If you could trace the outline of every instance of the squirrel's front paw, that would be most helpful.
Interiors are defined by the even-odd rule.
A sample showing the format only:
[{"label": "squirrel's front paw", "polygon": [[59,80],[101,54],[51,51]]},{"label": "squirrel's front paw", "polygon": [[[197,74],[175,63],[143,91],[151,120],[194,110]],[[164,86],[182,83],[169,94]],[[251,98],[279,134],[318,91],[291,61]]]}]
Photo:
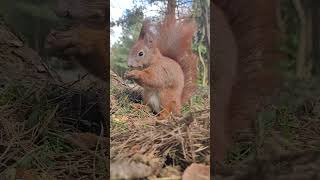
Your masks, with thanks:
[{"label": "squirrel's front paw", "polygon": [[136,70],[133,70],[129,72],[125,75],[127,79],[131,80],[135,80],[139,79],[140,75],[140,72]]}]

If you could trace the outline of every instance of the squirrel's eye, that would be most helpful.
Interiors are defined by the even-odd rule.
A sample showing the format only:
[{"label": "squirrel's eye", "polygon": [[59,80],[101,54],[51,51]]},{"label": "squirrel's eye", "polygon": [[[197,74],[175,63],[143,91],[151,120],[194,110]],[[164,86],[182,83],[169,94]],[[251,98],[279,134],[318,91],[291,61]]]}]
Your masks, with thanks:
[{"label": "squirrel's eye", "polygon": [[141,50],[138,54],[139,56],[143,56],[144,54]]}]

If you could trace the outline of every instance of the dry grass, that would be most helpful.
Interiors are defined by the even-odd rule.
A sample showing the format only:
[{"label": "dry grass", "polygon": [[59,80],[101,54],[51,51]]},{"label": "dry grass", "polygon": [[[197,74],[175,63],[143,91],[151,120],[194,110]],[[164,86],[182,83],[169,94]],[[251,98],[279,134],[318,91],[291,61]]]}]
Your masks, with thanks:
[{"label": "dry grass", "polygon": [[[180,118],[174,117],[170,119],[162,121],[158,121],[156,117],[148,107],[140,105],[141,100],[128,89],[120,89],[113,85],[111,88],[111,149],[111,161],[119,168],[112,168],[111,177],[124,177],[129,174],[133,177],[137,177],[130,171],[137,171],[136,165],[129,166],[124,162],[135,162],[149,165],[152,170],[149,174],[143,174],[141,177],[157,178],[164,177],[168,178],[179,177],[176,172],[164,175],[163,166],[165,169],[172,168],[181,171],[193,162],[209,164],[210,154],[209,144],[210,140],[209,129],[209,92],[208,88],[200,88],[192,100],[192,106],[185,106],[183,110],[184,117]],[[121,167],[127,167],[127,172],[123,172],[119,176]],[[117,165],[122,162],[123,166]],[[158,163],[151,163],[155,161]]]},{"label": "dry grass", "polygon": [[[103,146],[105,139],[98,137],[103,135],[101,121],[103,117],[97,106],[97,100],[95,92],[90,86],[82,89],[74,88],[78,82],[74,82],[63,86],[48,84],[41,86],[29,85],[25,86],[18,83],[9,84],[0,91],[0,176],[6,179],[24,178],[39,179],[104,179],[106,174],[106,161],[105,155],[107,147]],[[116,163],[111,167],[125,167],[121,160],[131,163],[126,166],[131,167],[132,163],[144,171],[148,168],[151,176],[158,177],[180,177],[182,170],[192,162],[209,163],[209,109],[208,90],[204,88],[194,96],[192,107],[184,107],[184,118],[175,118],[168,121],[156,122],[156,116],[152,114],[148,108],[140,105],[138,95],[127,89],[111,89],[111,160]]]},{"label": "dry grass", "polygon": [[286,87],[282,91],[278,105],[270,107],[262,113],[257,121],[255,134],[247,132],[239,132],[236,139],[237,143],[229,154],[227,161],[227,166],[219,167],[220,176],[215,178],[228,180],[247,179],[282,179],[286,180],[297,179],[319,179],[320,165],[320,108],[319,89],[317,82],[302,82],[294,81]]},{"label": "dry grass", "polygon": [[[99,114],[95,92],[90,87],[80,90],[73,88],[75,84],[62,86],[47,84],[42,86],[10,84],[0,90],[0,177],[7,179],[23,178],[36,179],[105,179],[106,171],[105,153],[107,148],[103,146],[105,140],[101,137],[103,133],[101,121],[103,117]],[[208,164],[210,155],[209,144],[210,140],[209,131],[209,104],[208,89],[201,87],[193,98],[192,106],[184,106],[184,118],[173,118],[166,121],[157,121],[155,116],[148,107],[140,105],[139,96],[129,89],[122,88],[118,85],[111,88],[111,146],[110,151],[112,164],[111,169],[115,176],[124,175],[131,177],[142,177],[152,179],[168,178],[179,179],[183,170],[193,162]],[[287,96],[288,102],[267,109],[258,119],[256,136],[248,132],[240,132],[237,136],[237,142],[227,159],[227,166],[222,170],[224,179],[248,179],[262,175],[276,178],[281,176],[285,178],[297,177],[308,178],[318,176],[320,141],[320,102],[318,94],[314,92],[308,93],[308,97],[301,95],[305,93],[305,88],[300,94],[296,92],[292,93],[302,98],[298,100],[292,98],[292,94]],[[126,168],[126,172],[118,172],[122,168]]]},{"label": "dry grass", "polygon": [[[42,87],[28,86],[23,86],[19,84],[11,84],[0,90],[0,177],[7,179],[14,179],[18,178],[27,179],[101,179],[106,176],[106,162],[103,158],[105,153],[100,144],[96,144],[96,148],[91,149],[86,149],[82,147],[69,137],[81,132],[85,129],[90,132],[99,134],[101,127],[97,118],[95,122],[90,116],[95,112],[96,105],[95,98],[89,98],[90,92],[83,90],[76,90],[69,86],[65,87],[47,84]],[[86,105],[80,106],[78,103],[81,98]]]}]

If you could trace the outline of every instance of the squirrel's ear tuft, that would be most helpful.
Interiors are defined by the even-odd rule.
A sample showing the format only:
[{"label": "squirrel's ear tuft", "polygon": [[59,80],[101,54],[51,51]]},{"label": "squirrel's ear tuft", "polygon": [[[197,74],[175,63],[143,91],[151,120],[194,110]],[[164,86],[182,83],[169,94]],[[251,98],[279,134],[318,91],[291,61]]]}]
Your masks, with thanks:
[{"label": "squirrel's ear tuft", "polygon": [[144,41],[146,45],[148,48],[152,48],[153,46],[154,41],[153,37],[154,39],[153,35],[152,35],[148,33],[146,35],[145,33],[144,40]]},{"label": "squirrel's ear tuft", "polygon": [[155,37],[159,35],[158,28],[157,30],[157,25],[153,24],[150,19],[148,19],[148,18],[144,20],[143,23],[142,27],[140,32],[139,39],[145,39],[146,36],[150,36]]},{"label": "squirrel's ear tuft", "polygon": [[139,35],[139,39],[143,39],[145,37],[149,30],[150,24],[151,24],[150,19],[145,19],[143,22],[141,30]]}]

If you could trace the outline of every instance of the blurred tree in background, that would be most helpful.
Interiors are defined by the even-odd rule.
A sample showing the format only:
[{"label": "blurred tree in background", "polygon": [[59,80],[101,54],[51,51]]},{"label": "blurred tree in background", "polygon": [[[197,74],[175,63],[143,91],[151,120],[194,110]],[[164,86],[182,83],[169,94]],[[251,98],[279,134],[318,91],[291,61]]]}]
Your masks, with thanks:
[{"label": "blurred tree in background", "polygon": [[285,36],[285,40],[282,45],[282,49],[286,54],[289,60],[285,63],[286,67],[285,71],[289,74],[299,79],[310,79],[319,76],[320,68],[320,57],[319,36],[320,30],[318,21],[320,17],[320,1],[316,0],[279,0],[281,7],[279,13],[279,27]]},{"label": "blurred tree in background", "polygon": [[[320,35],[320,23],[317,22],[320,17],[320,0],[279,0],[278,25],[284,36],[281,48],[285,55],[286,61],[283,62],[283,71],[292,78],[308,79],[319,77],[320,71]],[[50,28],[56,25],[62,21],[56,17],[52,9],[56,0],[17,0],[13,1],[7,0],[0,0],[0,13],[6,21],[26,42],[31,47],[40,53],[40,55],[45,56],[44,42]],[[126,63],[129,50],[138,36],[143,19],[147,15],[143,12],[150,11],[154,11],[155,16],[151,17],[155,20],[159,20],[163,17],[166,10],[167,1],[159,0],[133,0],[133,5],[131,9],[127,9],[120,18],[111,22],[111,36],[118,32],[113,31],[112,27],[119,26],[123,29],[119,39],[110,48],[111,68],[118,74],[122,76],[127,69]],[[194,17],[198,25],[198,30],[193,41],[192,48],[199,58],[199,84],[207,85],[209,83],[208,78],[209,69],[210,25],[209,0],[174,0],[169,2],[174,4],[176,13],[178,17],[188,15]],[[159,6],[155,9],[149,7]]]},{"label": "blurred tree in background", "polygon": [[55,0],[13,0],[15,1],[9,0],[0,0],[0,13],[4,18],[9,25],[25,40],[27,44],[38,52],[42,55],[45,53],[44,48],[44,42],[47,35],[50,29],[58,22],[58,18],[55,15],[52,9],[54,5]]},{"label": "blurred tree in background", "polygon": [[[320,67],[320,48],[319,41],[320,25],[317,21],[320,17],[320,11],[319,7],[320,1],[316,0],[279,0],[278,23],[279,29],[282,33],[283,40],[280,49],[284,52],[283,71],[289,78],[308,79],[319,77]],[[153,5],[159,6],[156,17],[151,17],[156,20],[161,19],[166,11],[166,5],[169,1],[153,0],[134,0],[134,7],[126,11],[121,18],[117,22],[113,22],[112,25],[118,25],[122,27],[123,31],[120,39],[111,48],[111,62],[113,70],[120,75],[123,75],[127,68],[126,62],[129,50],[133,43],[137,38],[144,15],[143,12]],[[192,46],[193,50],[199,56],[199,80],[199,84],[206,85],[209,83],[208,78],[209,69],[210,19],[209,10],[210,5],[209,0],[175,0],[169,2],[174,3],[177,16],[189,15],[195,18],[198,25],[198,31],[195,36]]]},{"label": "blurred tree in background", "polygon": [[152,5],[160,6],[158,7],[156,12],[157,16],[152,17],[148,17],[156,21],[163,18],[168,7],[168,2],[170,2],[172,7],[177,15],[177,17],[189,16],[194,17],[198,25],[198,31],[195,35],[195,37],[192,44],[192,48],[199,58],[199,84],[208,85],[208,72],[209,62],[208,60],[209,56],[208,52],[209,46],[209,32],[210,28],[209,23],[209,0],[202,1],[198,0],[193,1],[187,0],[175,0],[171,1],[151,0],[137,0],[139,1],[134,1],[134,5],[132,9],[126,10],[122,17],[118,20],[114,22],[111,22],[111,27],[117,25],[122,27],[122,32],[121,36],[117,42],[111,47],[111,69],[122,77],[127,69],[127,59],[129,51],[134,42],[137,40],[143,20],[145,16],[143,12],[148,9]]},{"label": "blurred tree in background", "polygon": [[135,7],[134,9],[130,10],[126,10],[124,15],[118,20],[115,22],[113,22],[114,25],[118,25],[122,27],[122,34],[118,41],[111,47],[110,51],[111,69],[115,71],[119,75],[123,76],[125,72],[127,69],[127,59],[129,52],[129,51],[133,44],[135,42],[139,35],[141,26],[142,26],[143,16],[143,11],[141,7]]}]

